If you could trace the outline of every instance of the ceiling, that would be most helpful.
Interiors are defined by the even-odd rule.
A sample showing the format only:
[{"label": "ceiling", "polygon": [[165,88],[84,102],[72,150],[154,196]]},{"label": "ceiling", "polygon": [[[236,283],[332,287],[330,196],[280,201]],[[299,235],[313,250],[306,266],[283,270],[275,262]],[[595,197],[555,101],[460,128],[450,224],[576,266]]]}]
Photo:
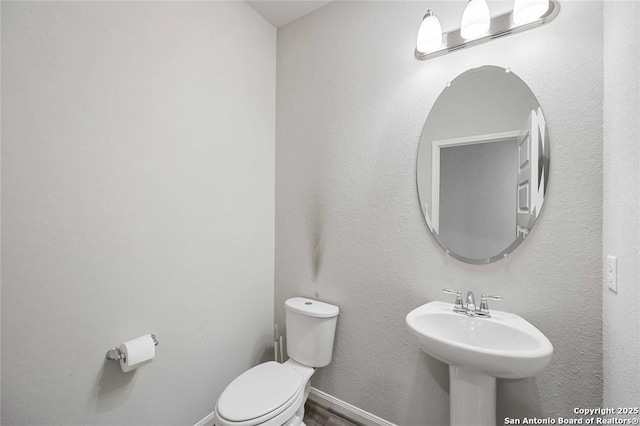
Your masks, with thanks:
[{"label": "ceiling", "polygon": [[315,10],[331,2],[331,0],[326,1],[288,0],[280,0],[276,1],[268,0],[246,0],[249,5],[273,25],[278,28]]}]

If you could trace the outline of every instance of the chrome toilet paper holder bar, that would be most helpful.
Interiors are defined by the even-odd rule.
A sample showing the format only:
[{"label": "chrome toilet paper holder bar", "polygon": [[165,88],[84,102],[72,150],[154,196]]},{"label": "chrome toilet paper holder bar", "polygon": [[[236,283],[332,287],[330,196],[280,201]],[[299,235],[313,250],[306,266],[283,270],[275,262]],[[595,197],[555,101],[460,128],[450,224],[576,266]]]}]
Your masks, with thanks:
[{"label": "chrome toilet paper holder bar", "polygon": [[[111,360],[119,361],[120,359],[125,360],[126,357],[124,353],[122,353],[118,347],[111,347],[107,352],[105,358]],[[159,343],[159,342],[156,337],[155,334],[150,334],[150,335],[156,347]]]}]

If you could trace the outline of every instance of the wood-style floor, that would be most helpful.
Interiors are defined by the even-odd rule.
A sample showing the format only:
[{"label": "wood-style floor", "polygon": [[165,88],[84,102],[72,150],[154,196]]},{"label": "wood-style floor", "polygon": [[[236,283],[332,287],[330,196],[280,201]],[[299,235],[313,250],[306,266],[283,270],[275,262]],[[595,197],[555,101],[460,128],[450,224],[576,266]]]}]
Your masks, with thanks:
[{"label": "wood-style floor", "polygon": [[334,413],[328,409],[310,400],[307,400],[305,407],[304,423],[308,426],[362,426],[361,424],[349,420]]}]

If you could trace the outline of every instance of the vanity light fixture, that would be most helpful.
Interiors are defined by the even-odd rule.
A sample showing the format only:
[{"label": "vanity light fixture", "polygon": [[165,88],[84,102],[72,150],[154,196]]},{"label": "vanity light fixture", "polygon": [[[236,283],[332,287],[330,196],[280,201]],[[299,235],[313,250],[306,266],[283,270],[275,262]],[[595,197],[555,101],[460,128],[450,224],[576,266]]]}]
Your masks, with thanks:
[{"label": "vanity light fixture", "polygon": [[[514,0],[514,7],[513,11],[491,17],[486,0],[469,0],[462,17],[461,28],[442,33],[440,35],[441,42],[437,43],[438,37],[435,33],[441,25],[431,10],[425,15],[419,29],[415,55],[417,59],[424,60],[440,56],[453,51],[481,44],[500,37],[532,29],[552,21],[560,11],[559,0]],[[437,27],[433,22],[437,22]]]},{"label": "vanity light fixture", "polygon": [[425,53],[433,51],[441,47],[443,39],[442,36],[442,30],[441,25],[438,19],[431,10],[427,10],[427,11],[419,28],[418,32],[416,49],[418,52]]},{"label": "vanity light fixture", "polygon": [[549,8],[549,0],[514,0],[513,21],[516,24],[525,24],[534,21],[544,15]]},{"label": "vanity light fixture", "polygon": [[461,22],[460,35],[464,40],[474,39],[486,33],[490,27],[490,20],[491,18],[488,6],[485,0],[469,0],[464,10]]}]

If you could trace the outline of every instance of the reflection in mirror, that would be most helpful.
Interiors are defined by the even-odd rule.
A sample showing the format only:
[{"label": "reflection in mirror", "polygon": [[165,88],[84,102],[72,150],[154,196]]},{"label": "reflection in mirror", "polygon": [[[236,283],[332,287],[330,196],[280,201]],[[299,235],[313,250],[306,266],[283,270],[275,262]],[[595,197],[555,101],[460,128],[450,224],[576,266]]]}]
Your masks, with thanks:
[{"label": "reflection in mirror", "polygon": [[509,70],[493,66],[485,66],[462,73],[446,87],[435,103],[427,119],[421,136],[417,168],[417,182],[420,201],[427,224],[437,242],[451,255],[467,263],[484,264],[498,260],[515,249],[530,232],[541,210],[549,179],[549,143],[545,119],[536,98],[526,84]]}]

